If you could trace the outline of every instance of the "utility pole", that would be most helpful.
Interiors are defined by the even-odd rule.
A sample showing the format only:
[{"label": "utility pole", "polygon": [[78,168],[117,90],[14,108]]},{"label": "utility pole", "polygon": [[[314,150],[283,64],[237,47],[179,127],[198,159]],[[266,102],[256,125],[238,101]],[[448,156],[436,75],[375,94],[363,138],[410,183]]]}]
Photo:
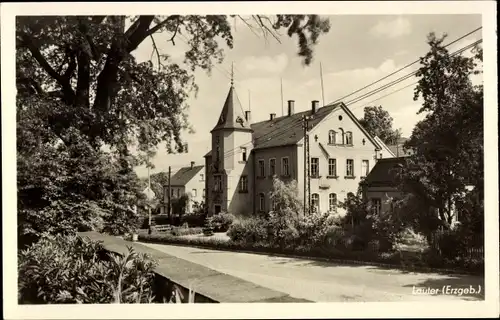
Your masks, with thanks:
[{"label": "utility pole", "polygon": [[152,221],[151,208],[151,187],[150,170],[149,157],[149,153],[148,156],[148,165],[147,163],[148,171],[148,202],[149,202],[147,206],[148,208],[148,224],[149,228],[148,230],[148,234],[151,234],[152,232],[151,225]]},{"label": "utility pole", "polygon": [[310,212],[311,203],[310,190],[310,165],[309,142],[309,136],[308,132],[309,128],[309,117],[305,115],[303,117],[304,151],[304,215]]},{"label": "utility pole", "polygon": [[168,193],[167,197],[168,201],[167,211],[169,219],[172,224],[171,209],[171,166],[169,166],[168,169]]}]

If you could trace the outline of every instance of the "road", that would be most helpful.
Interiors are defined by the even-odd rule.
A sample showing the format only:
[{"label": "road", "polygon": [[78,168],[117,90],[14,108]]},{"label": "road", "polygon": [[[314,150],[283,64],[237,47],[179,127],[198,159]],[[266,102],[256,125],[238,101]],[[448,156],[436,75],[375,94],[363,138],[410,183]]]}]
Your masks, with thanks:
[{"label": "road", "polygon": [[[377,302],[400,301],[445,301],[462,300],[475,301],[484,299],[484,278],[472,276],[444,275],[433,273],[413,273],[392,269],[384,269],[372,266],[352,266],[302,259],[288,258],[257,254],[242,253],[195,248],[180,246],[140,243],[147,246],[188,261],[202,265],[217,271],[231,275],[277,291],[287,293],[291,296],[317,302]],[[480,289],[480,294],[467,294],[459,295],[459,291],[443,294],[443,287],[448,285],[450,289],[469,288]],[[428,289],[434,289],[434,294],[428,293]]]}]

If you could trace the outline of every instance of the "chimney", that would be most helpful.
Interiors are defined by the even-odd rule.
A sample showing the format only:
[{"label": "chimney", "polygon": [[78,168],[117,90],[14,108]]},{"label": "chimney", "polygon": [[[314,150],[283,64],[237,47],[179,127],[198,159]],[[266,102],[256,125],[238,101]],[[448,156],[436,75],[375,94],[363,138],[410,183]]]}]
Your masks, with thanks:
[{"label": "chimney", "polygon": [[248,123],[252,122],[251,121],[251,111],[245,111],[245,118]]},{"label": "chimney", "polygon": [[275,113],[271,113],[270,116],[270,120],[274,120],[276,116],[276,114]]},{"label": "chimney", "polygon": [[294,114],[294,102],[296,101],[292,100],[288,100],[288,116],[290,116]]},{"label": "chimney", "polygon": [[191,161],[191,169],[193,169],[195,162],[193,161]]},{"label": "chimney", "polygon": [[318,100],[313,100],[312,103],[312,109],[311,107],[312,114],[315,114],[318,108],[319,102]]}]

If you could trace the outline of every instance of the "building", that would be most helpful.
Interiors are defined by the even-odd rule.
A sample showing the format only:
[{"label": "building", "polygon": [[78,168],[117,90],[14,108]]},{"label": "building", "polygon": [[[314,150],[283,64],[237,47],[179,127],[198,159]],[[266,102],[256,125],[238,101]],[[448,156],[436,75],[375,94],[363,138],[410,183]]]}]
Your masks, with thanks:
[{"label": "building", "polygon": [[[191,162],[190,166],[181,168],[172,176],[170,186],[168,184],[164,186],[164,203],[168,206],[169,202],[168,191],[170,187],[170,199],[172,200],[180,197],[186,194],[189,198],[188,204],[185,213],[192,212],[194,202],[200,203],[204,201],[205,191],[205,174],[204,165],[195,165],[195,162]],[[162,212],[167,213],[166,208]]]},{"label": "building", "polygon": [[304,116],[309,116],[310,158],[311,177],[310,182],[311,203],[316,210],[338,212],[337,203],[344,200],[348,193],[357,191],[360,180],[366,177],[378,159],[394,156],[389,149],[366,132],[346,105],[340,102],[319,108],[319,101],[313,101],[308,111],[294,113],[294,100],[288,101],[288,111],[285,116],[277,117],[273,112],[266,121],[252,123],[250,111],[244,111],[235,95],[234,89],[231,85],[218,121],[212,131],[212,150],[205,155],[207,209],[209,214],[225,211],[235,214],[252,214],[269,211],[272,207],[269,196],[272,186],[272,178],[275,174],[284,181],[296,180],[299,186],[300,198],[304,197],[304,168],[305,164],[304,149]]},{"label": "building", "polygon": [[363,197],[364,200],[369,201],[377,212],[388,212],[393,208],[390,199],[399,199],[403,194],[397,189],[397,174],[401,167],[401,166],[405,164],[405,157],[397,157],[393,158],[380,159],[375,165],[366,178],[361,184]]}]

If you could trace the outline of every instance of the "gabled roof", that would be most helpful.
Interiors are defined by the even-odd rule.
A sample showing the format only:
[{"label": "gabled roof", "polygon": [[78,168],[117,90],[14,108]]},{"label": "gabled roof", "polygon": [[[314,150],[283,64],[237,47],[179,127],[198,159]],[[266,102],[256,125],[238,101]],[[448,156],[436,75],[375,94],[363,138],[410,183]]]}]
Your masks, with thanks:
[{"label": "gabled roof", "polygon": [[400,166],[405,164],[406,157],[397,157],[395,158],[390,158],[378,159],[375,165],[364,180],[363,179],[363,184],[367,186],[389,186],[394,187],[397,182],[397,170]]},{"label": "gabled roof", "polygon": [[245,117],[243,109],[236,95],[233,85],[231,85],[225,102],[217,123],[215,127],[211,130],[232,129],[246,130],[250,131],[251,129]]},{"label": "gabled roof", "polygon": [[303,116],[313,117],[309,120],[309,128],[312,129],[334,110],[336,108],[342,104],[338,103],[336,104],[322,107],[317,109],[313,116],[311,109],[288,116],[289,115],[274,118],[273,120],[262,121],[251,125],[253,132],[252,136],[254,144],[254,149],[259,149],[291,145],[297,144],[303,137]]},{"label": "gabled roof", "polygon": [[204,165],[198,165],[200,166],[195,166],[191,167],[191,166],[180,168],[172,177],[171,182],[171,186],[184,186],[200,172],[204,167]]},{"label": "gabled roof", "polygon": [[[267,120],[251,124],[253,145],[253,149],[256,150],[267,148],[294,145],[300,142],[303,137],[303,116],[313,116],[309,122],[309,128],[312,129],[328,116],[337,108],[341,108],[379,150],[383,147],[364,129],[349,109],[343,102],[337,103],[328,105],[317,109],[314,116],[311,109],[288,116],[289,115],[274,118],[273,120]],[[204,157],[210,157],[212,153],[211,149]]]},{"label": "gabled roof", "polygon": [[394,153],[391,148],[390,148],[377,136],[374,137],[374,138],[380,147],[382,149],[388,152],[393,156],[391,157],[396,157],[396,153],[395,155]]}]

